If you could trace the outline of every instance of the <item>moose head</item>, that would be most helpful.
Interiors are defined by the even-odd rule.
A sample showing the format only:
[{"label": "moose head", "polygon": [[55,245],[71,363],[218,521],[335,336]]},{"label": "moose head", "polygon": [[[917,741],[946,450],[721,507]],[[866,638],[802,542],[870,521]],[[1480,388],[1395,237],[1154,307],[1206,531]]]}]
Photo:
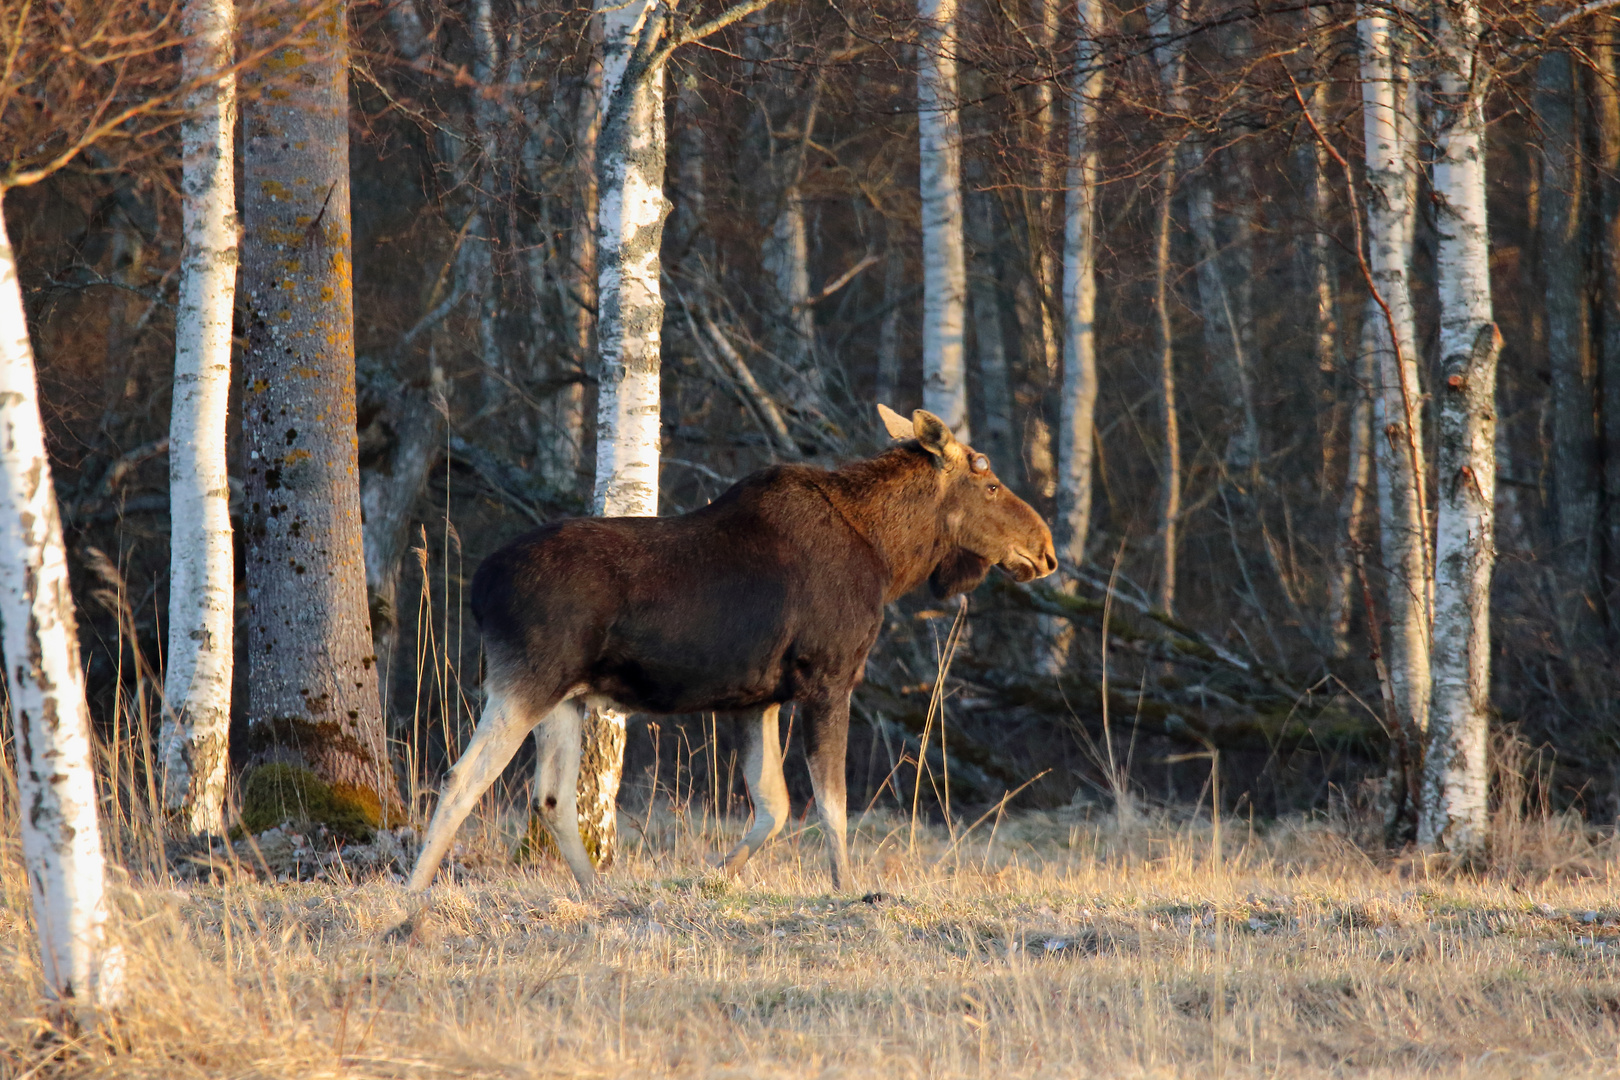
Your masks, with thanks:
[{"label": "moose head", "polygon": [[995,474],[987,457],[957,439],[940,417],[919,408],[908,420],[881,403],[877,408],[888,432],[896,440],[912,440],[931,457],[938,483],[938,527],[944,553],[928,577],[932,594],[941,599],[975,588],[994,564],[1022,583],[1054,573],[1057,564],[1051,531],[1034,509],[1007,489]]}]

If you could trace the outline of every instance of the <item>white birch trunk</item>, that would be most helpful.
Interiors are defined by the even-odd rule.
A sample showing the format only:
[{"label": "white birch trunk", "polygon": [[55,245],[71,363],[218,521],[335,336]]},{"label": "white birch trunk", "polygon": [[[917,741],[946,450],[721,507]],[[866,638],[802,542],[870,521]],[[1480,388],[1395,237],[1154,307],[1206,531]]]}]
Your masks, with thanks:
[{"label": "white birch trunk", "polygon": [[603,136],[598,147],[598,348],[600,363],[594,510],[604,516],[655,516],[657,509],[660,432],[660,359],[662,314],[660,242],[668,204],[663,191],[665,156],[663,70],[644,72],[624,86],[627,66],[644,33],[656,33],[663,20],[656,0],[599,0],[597,9],[603,32],[602,112]]},{"label": "white birch trunk", "polygon": [[1378,431],[1383,435],[1378,454],[1383,560],[1389,575],[1390,634],[1388,656],[1392,687],[1402,720],[1416,732],[1426,731],[1430,694],[1428,541],[1423,488],[1426,466],[1422,440],[1415,326],[1410,290],[1409,265],[1415,216],[1412,182],[1415,165],[1415,130],[1409,119],[1404,66],[1399,60],[1390,21],[1378,8],[1367,7],[1360,18],[1362,84],[1367,176],[1368,257],[1374,283],[1390,313],[1377,312],[1376,319],[1394,323],[1393,348],[1388,325],[1380,329]]},{"label": "white birch trunk", "polygon": [[0,211],[0,634],[14,735],[23,857],[28,877],[47,993],[54,1001],[99,1006],[116,1005],[121,993],[122,956],[105,941],[108,912],[93,760],[94,753],[58,506],[44,440],[34,363],[15,260]]},{"label": "white birch trunk", "polygon": [[1104,78],[1097,39],[1104,15],[1101,0],[1077,0],[1079,32],[1075,80],[1069,108],[1069,164],[1067,169],[1063,258],[1063,381],[1059,443],[1058,519],[1061,557],[1077,566],[1083,562],[1090,524],[1095,444],[1095,410],[1098,388],[1096,339],[1094,323],[1097,295],[1096,272],[1096,207],[1099,155],[1093,135]]},{"label": "white birch trunk", "polygon": [[[237,259],[237,221],[234,188],[235,79],[210,80],[190,97],[182,124],[182,208],[185,245],[176,322],[176,353],[170,440],[171,571],[164,711],[159,741],[165,804],[190,834],[222,833],[233,669],[234,566],[226,452],[226,432]],[[235,14],[232,0],[188,0],[184,12],[183,78],[191,79],[226,68],[232,63]]]},{"label": "white birch trunk", "polygon": [[[598,298],[597,343],[600,357],[594,511],[602,516],[656,516],[660,444],[661,238],[669,205],[663,190],[666,148],[663,69],[641,70],[633,63],[639,48],[660,37],[665,13],[656,0],[596,0],[602,34],[601,129],[598,144]],[[592,709],[584,728],[579,825],[587,847],[599,867],[611,862],[616,845],[616,800],[622,772],[626,718],[622,712]]]},{"label": "white birch trunk", "polygon": [[923,366],[923,407],[942,418],[959,439],[969,439],[967,390],[964,351],[966,279],[963,206],[960,178],[961,154],[957,60],[957,0],[919,0],[921,42],[918,51],[919,159],[924,287],[922,334]]},{"label": "white birch trunk", "polygon": [[1487,761],[1490,660],[1489,598],[1494,563],[1496,359],[1501,343],[1493,322],[1487,219],[1486,134],[1480,78],[1474,63],[1481,28],[1479,11],[1473,0],[1438,7],[1439,69],[1437,81],[1434,186],[1438,201],[1437,291],[1440,304],[1440,348],[1445,384],[1440,390],[1436,460],[1438,484],[1430,726],[1419,806],[1418,843],[1474,860],[1484,855],[1488,836]]}]

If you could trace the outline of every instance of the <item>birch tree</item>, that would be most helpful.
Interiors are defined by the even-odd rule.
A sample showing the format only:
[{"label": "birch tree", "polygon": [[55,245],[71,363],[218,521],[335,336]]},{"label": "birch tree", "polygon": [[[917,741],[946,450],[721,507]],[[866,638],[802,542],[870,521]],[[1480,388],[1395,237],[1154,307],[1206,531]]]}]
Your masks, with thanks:
[{"label": "birch tree", "polygon": [[966,282],[957,55],[957,0],[919,0],[920,40],[918,51],[919,157],[924,285],[922,329],[923,373],[923,407],[941,417],[960,439],[969,439],[967,390],[964,351]]},{"label": "birch tree", "polygon": [[[374,826],[401,816],[402,806],[385,742],[373,645],[368,623],[358,470],[349,185],[347,6],[302,9],[312,18],[294,37],[282,17],[263,16],[252,23],[249,42],[271,48],[264,60],[246,72],[242,273],[248,318],[248,346],[244,353],[243,422],[249,677],[248,713],[253,753],[262,760],[297,761],[332,789],[333,802],[350,818]],[[252,807],[244,804],[244,815],[281,813],[279,806]]]},{"label": "birch tree", "polygon": [[[234,167],[235,79],[230,77],[200,83],[188,99],[182,125],[182,208],[185,248],[180,275],[173,402],[170,429],[170,579],[164,713],[158,742],[166,805],[190,834],[221,833],[223,822],[234,645],[234,564],[226,453],[226,429],[237,261]],[[231,0],[188,0],[183,15],[182,72],[187,81],[231,66],[236,15]]]},{"label": "birch tree", "polygon": [[1433,187],[1437,197],[1437,282],[1443,386],[1439,390],[1436,460],[1438,504],[1435,537],[1435,593],[1431,659],[1432,702],[1419,808],[1418,843],[1471,859],[1483,857],[1488,836],[1488,731],[1491,637],[1489,621],[1491,582],[1495,559],[1496,416],[1495,407],[1496,363],[1502,341],[1493,320],[1487,218],[1487,158],[1484,92],[1488,80],[1478,61],[1482,18],[1474,0],[1438,4]]},{"label": "birch tree", "polygon": [[93,761],[94,752],[60,517],[40,412],[36,374],[15,257],[0,208],[0,634],[15,749],[22,846],[47,994],[62,1005],[116,1006],[121,996],[122,953],[107,942],[108,905]]},{"label": "birch tree", "polygon": [[1426,466],[1421,423],[1415,328],[1409,273],[1415,214],[1413,195],[1416,132],[1409,116],[1404,65],[1390,20],[1381,8],[1369,4],[1360,10],[1361,74],[1367,185],[1367,256],[1379,306],[1379,393],[1374,403],[1382,549],[1388,577],[1389,634],[1388,665],[1398,715],[1415,734],[1426,730],[1430,698],[1428,533],[1423,482]]},{"label": "birch tree", "polygon": [[[600,363],[593,512],[605,516],[656,516],[658,508],[658,467],[660,454],[661,250],[663,227],[670,205],[663,191],[666,156],[664,105],[665,62],[675,47],[708,36],[767,6],[770,0],[748,0],[695,27],[671,33],[670,9],[658,0],[597,0],[594,17],[600,21],[602,44],[600,130],[597,146],[598,221],[597,226],[597,344]],[[610,864],[616,844],[616,801],[622,773],[626,716],[616,709],[590,711],[583,730],[578,802],[582,840],[598,868]]]},{"label": "birch tree", "polygon": [[1099,157],[1094,134],[1105,75],[1098,40],[1104,18],[1101,0],[1077,0],[1079,27],[1073,87],[1069,102],[1069,149],[1065,193],[1063,264],[1063,383],[1059,447],[1058,527],[1061,558],[1077,566],[1083,563],[1090,525],[1095,435],[1095,410],[1098,388],[1095,316],[1097,295],[1096,272],[1096,211]]}]

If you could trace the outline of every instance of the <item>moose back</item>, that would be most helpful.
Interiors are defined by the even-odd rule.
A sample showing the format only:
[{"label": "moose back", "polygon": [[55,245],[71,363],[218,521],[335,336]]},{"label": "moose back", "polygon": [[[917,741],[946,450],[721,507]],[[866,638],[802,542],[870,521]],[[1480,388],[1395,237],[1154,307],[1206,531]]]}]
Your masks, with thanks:
[{"label": "moose back", "polygon": [[733,872],[781,828],[788,814],[776,723],[779,706],[796,701],[804,727],[815,803],[824,824],[835,887],[850,882],[845,830],[845,759],[850,699],[881,626],[885,605],[927,581],[939,598],[972,589],[994,565],[1025,581],[1054,572],[1056,563],[1050,530],[1032,508],[1004,488],[985,457],[955,438],[939,418],[920,409],[908,420],[879,405],[894,446],[877,456],[831,470],[783,464],[751,474],[703,509],[672,517],[572,519],[544,526],[490,555],[475,575],[471,596],[487,653],[486,704],[474,736],[448,777],[409,883],[411,894],[425,892],[464,819],[532,730],[539,749],[534,797],[542,819],[582,888],[595,878],[578,831],[575,793],[579,765],[581,706],[600,701],[648,713],[743,712],[753,715],[744,770],[755,813],[749,832],[724,861]]}]

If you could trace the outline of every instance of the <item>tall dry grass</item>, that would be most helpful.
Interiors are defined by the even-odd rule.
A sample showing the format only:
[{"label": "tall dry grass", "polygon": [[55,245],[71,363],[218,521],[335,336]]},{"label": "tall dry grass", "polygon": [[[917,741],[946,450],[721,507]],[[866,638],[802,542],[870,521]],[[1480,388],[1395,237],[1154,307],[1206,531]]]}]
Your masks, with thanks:
[{"label": "tall dry grass", "polygon": [[1557,864],[1471,878],[1437,875],[1418,861],[1373,862],[1332,822],[1286,822],[1263,830],[1229,822],[1218,863],[1207,823],[1138,817],[1131,828],[1069,814],[1018,814],[964,835],[924,826],[912,846],[909,817],[871,812],[859,823],[854,848],[862,894],[830,894],[815,827],[801,825],[764,852],[739,882],[717,878],[705,865],[721,837],[663,806],[643,818],[623,817],[627,847],[598,894],[580,898],[559,868],[514,868],[506,857],[524,825],[521,811],[490,807],[468,828],[459,878],[436,889],[433,912],[409,944],[385,944],[380,933],[400,913],[401,887],[387,879],[268,885],[247,879],[183,887],[158,875],[129,876],[117,893],[131,962],[131,1006],[109,1027],[67,1046],[39,1043],[39,977],[28,922],[28,895],[13,839],[0,854],[0,1076],[737,1076],[1606,1076],[1620,1069],[1620,920],[1613,844],[1585,835],[1572,847],[1565,830]]},{"label": "tall dry grass", "polygon": [[[918,791],[897,789],[893,807],[858,814],[852,848],[859,892],[831,894],[815,824],[799,820],[732,882],[707,868],[745,824],[712,738],[674,729],[653,734],[680,742],[675,773],[646,778],[651,803],[621,815],[622,854],[597,893],[580,897],[560,867],[512,865],[525,817],[521,790],[490,798],[464,831],[454,871],[410,942],[390,943],[381,934],[402,914],[401,886],[387,874],[275,885],[234,873],[208,883],[181,883],[165,866],[148,749],[160,677],[137,667],[100,761],[121,936],[130,956],[130,1005],[103,1027],[65,1042],[42,1028],[41,983],[18,847],[14,776],[0,767],[0,1078],[574,1076],[598,1077],[1593,1076],[1620,1073],[1620,856],[1614,839],[1549,806],[1544,763],[1511,733],[1498,739],[1494,867],[1469,877],[1422,858],[1378,856],[1356,842],[1377,825],[1351,806],[1328,818],[1265,824],[1156,810],[1130,791],[1111,743],[1096,747],[1127,812],[991,813],[934,826],[908,810]],[[419,631],[417,725],[426,724],[428,698],[450,748],[471,712],[444,643],[460,631],[447,616]],[[107,601],[127,611],[124,591],[109,579]],[[1211,798],[1219,806],[1218,761],[1211,753]]]}]

